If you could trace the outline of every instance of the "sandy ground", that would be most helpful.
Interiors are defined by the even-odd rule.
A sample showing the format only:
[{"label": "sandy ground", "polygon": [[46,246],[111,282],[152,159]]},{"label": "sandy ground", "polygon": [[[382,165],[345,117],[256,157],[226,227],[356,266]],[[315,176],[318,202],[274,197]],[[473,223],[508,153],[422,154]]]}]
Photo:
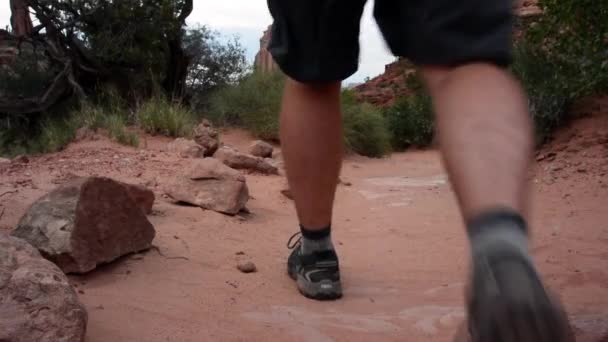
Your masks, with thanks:
[{"label": "sandy ground", "polygon": [[[454,197],[436,151],[399,153],[381,161],[349,156],[345,162],[342,178],[353,186],[339,186],[334,226],[335,241],[341,257],[345,296],[341,301],[319,303],[301,297],[286,274],[287,239],[298,230],[291,201],[280,195],[285,183],[284,176],[247,175],[252,199],[249,204],[252,214],[246,217],[228,217],[214,212],[171,204],[162,194],[162,182],[192,161],[163,152],[167,139],[147,137],[141,149],[119,146],[104,138],[78,142],[59,153],[30,158],[30,162],[0,166],[0,230],[10,230],[33,201],[70,177],[89,175],[106,176],[151,187],[158,195],[151,220],[158,232],[154,242],[163,255],[154,250],[124,258],[84,276],[70,276],[89,312],[87,342],[233,341],[450,341],[464,318],[462,293],[467,271],[467,243]],[[539,161],[530,179],[533,185],[533,253],[552,290],[563,298],[579,341],[608,341],[608,115],[594,116],[577,121],[536,157]],[[251,140],[244,132],[234,131],[223,134],[224,142],[244,149]],[[259,272],[243,275],[234,267],[240,259],[254,261]]]}]

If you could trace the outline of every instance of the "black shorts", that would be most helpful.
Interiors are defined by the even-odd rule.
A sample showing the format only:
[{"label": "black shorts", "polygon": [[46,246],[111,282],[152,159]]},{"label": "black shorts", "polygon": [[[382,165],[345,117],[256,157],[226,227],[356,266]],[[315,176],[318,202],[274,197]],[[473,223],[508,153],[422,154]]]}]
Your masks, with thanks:
[{"label": "black shorts", "polygon": [[[418,65],[429,65],[452,66],[472,62],[488,62],[503,66],[509,65],[511,58],[513,16],[512,0],[375,0],[374,16],[387,43],[394,55],[407,58]],[[357,71],[359,60],[359,33],[361,17],[366,0],[267,0],[274,22],[269,50],[280,67],[289,77],[302,82],[322,82],[344,80]]]}]

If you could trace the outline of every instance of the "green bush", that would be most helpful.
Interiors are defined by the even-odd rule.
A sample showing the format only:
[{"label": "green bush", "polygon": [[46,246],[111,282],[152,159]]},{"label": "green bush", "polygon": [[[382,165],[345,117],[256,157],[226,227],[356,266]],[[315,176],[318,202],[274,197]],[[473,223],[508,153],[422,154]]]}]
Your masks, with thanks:
[{"label": "green bush", "polygon": [[600,92],[608,91],[608,2],[592,0],[541,0],[540,5],[545,13],[528,30],[526,36],[530,43],[530,47],[542,51],[548,60],[556,67],[556,71],[568,81],[560,85],[569,92],[570,97],[579,97]]},{"label": "green bush", "polygon": [[391,149],[390,140],[390,136],[385,119],[379,109],[368,103],[358,103],[352,91],[346,90],[342,92],[342,103],[343,125],[345,146],[349,150],[368,157],[381,157],[389,153]]},{"label": "green bush", "polygon": [[389,107],[384,110],[384,115],[387,121],[391,136],[391,141],[392,147],[396,150],[403,150],[409,147],[424,147],[428,145],[432,142],[434,133],[434,123],[433,108],[431,98],[426,92],[419,78],[415,75],[411,75],[406,78],[407,86],[411,93],[398,99],[395,104]]},{"label": "green bush", "polygon": [[218,91],[211,96],[209,110],[205,116],[217,125],[239,126],[248,129],[255,135],[263,139],[275,141],[279,139],[279,114],[284,82],[284,76],[280,73],[264,73],[254,72],[243,79],[238,85],[226,87]]},{"label": "green bush", "polygon": [[151,134],[159,134],[173,137],[190,136],[195,124],[194,116],[190,110],[179,104],[175,104],[170,102],[164,98],[160,97],[155,97],[143,103],[138,109],[136,113],[136,117],[139,125],[143,130]]},{"label": "green bush", "polygon": [[[279,73],[258,73],[254,72],[243,79],[238,85],[224,88],[212,95],[208,112],[205,116],[217,125],[223,125],[243,127],[262,139],[279,141],[279,114],[284,84],[284,76]],[[342,106],[345,144],[350,150],[363,155],[374,157],[385,155],[390,149],[390,140],[384,119],[379,110],[368,104],[358,104],[352,91],[344,91],[342,95]]]},{"label": "green bush", "polygon": [[79,107],[70,114],[74,129],[83,128],[87,128],[96,131],[100,129],[104,129],[110,138],[121,144],[137,147],[139,144],[139,139],[137,134],[128,130],[128,126],[129,122],[127,112],[124,108],[115,103],[108,101],[103,104],[95,105],[87,102],[81,103]]},{"label": "green bush", "polygon": [[79,107],[72,111],[71,115],[77,120],[79,121],[79,126],[88,128],[92,130],[96,130],[105,127],[105,118],[107,114],[105,110],[100,106],[91,104],[90,102],[82,102]]},{"label": "green bush", "polygon": [[46,56],[29,43],[25,41],[21,43],[21,50],[18,57],[8,64],[0,67],[0,96],[7,96],[19,98],[22,97],[37,97],[43,95],[48,85],[54,78],[56,71],[49,67],[49,63]]},{"label": "green bush", "polygon": [[52,152],[61,150],[67,146],[74,139],[77,126],[77,122],[70,117],[66,118],[47,118],[43,120],[40,129],[40,135],[33,142],[35,149],[42,153]]},{"label": "green bush", "polygon": [[5,156],[12,157],[20,154],[43,153],[54,152],[62,149],[74,139],[77,126],[75,120],[68,116],[58,116],[60,117],[47,116],[34,120],[27,118],[20,118],[14,121],[9,125],[4,125],[0,131],[0,156]]},{"label": "green bush", "polygon": [[129,131],[127,128],[127,123],[125,117],[117,114],[110,114],[104,118],[104,127],[108,132],[109,136],[114,139],[119,143],[124,145],[128,145],[136,147],[139,146],[139,138],[137,134]]},{"label": "green bush", "polygon": [[13,156],[20,154],[31,154],[55,152],[61,150],[73,141],[79,128],[86,128],[97,131],[103,128],[110,138],[122,144],[133,146],[139,146],[139,139],[137,134],[128,130],[128,123],[126,111],[109,112],[100,106],[85,102],[70,108],[63,108],[56,112],[43,113],[40,117],[32,118],[28,116],[18,117],[5,117],[0,123],[0,155]]},{"label": "green bush", "polygon": [[550,137],[551,133],[568,119],[569,107],[579,95],[571,92],[567,85],[568,77],[562,73],[556,72],[560,68],[546,54],[525,42],[520,42],[515,51],[515,61],[512,67],[513,72],[520,80],[528,96],[530,113],[535,123],[537,143],[542,144]]},{"label": "green bush", "polygon": [[569,119],[569,108],[572,103],[582,97],[608,91],[608,19],[608,2],[588,0],[541,0],[540,4],[544,11],[542,16],[528,27],[522,40],[517,43],[515,51],[515,60],[512,70],[521,81],[529,97],[531,114],[536,124],[536,134],[538,144],[547,141],[553,131]]}]

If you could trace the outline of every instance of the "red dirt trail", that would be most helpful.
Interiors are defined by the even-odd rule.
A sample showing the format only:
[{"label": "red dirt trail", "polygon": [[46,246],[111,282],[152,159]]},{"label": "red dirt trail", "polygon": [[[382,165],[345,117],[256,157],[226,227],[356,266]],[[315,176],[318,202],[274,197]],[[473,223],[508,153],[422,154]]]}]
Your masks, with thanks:
[{"label": "red dirt trail", "polygon": [[[297,228],[292,202],[279,193],[285,183],[284,176],[246,175],[252,197],[249,217],[230,217],[193,207],[176,206],[162,196],[162,183],[192,161],[162,151],[169,140],[148,136],[139,149],[117,145],[104,138],[75,142],[62,152],[31,158],[29,162],[0,166],[0,193],[17,190],[0,196],[0,230],[10,230],[33,201],[70,177],[92,175],[107,176],[133,183],[149,185],[158,195],[151,220],[158,232],[154,244],[160,249],[126,257],[83,276],[69,277],[89,311],[87,342],[226,341],[450,341],[464,318],[462,293],[467,271],[467,244],[456,204],[437,151],[397,153],[386,159],[346,158],[342,178],[353,186],[339,186],[334,225],[336,247],[341,257],[345,296],[341,301],[319,303],[301,297],[286,274],[287,239]],[[608,341],[608,106],[605,102],[591,107],[591,116],[577,120],[537,155],[538,162],[530,176],[533,187],[533,254],[551,289],[563,298],[579,341]],[[222,136],[224,142],[244,150],[252,138],[240,131],[229,131]],[[254,261],[259,272],[245,275],[235,268],[238,261]]]}]

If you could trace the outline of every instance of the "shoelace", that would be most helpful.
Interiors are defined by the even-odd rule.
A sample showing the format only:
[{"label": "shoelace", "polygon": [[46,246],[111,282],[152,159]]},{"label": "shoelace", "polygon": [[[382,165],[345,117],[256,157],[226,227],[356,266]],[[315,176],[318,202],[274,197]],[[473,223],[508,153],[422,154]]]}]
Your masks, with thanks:
[{"label": "shoelace", "polygon": [[287,248],[291,250],[295,248],[300,244],[302,237],[301,232],[299,231],[297,232],[291,236],[287,243]]}]

